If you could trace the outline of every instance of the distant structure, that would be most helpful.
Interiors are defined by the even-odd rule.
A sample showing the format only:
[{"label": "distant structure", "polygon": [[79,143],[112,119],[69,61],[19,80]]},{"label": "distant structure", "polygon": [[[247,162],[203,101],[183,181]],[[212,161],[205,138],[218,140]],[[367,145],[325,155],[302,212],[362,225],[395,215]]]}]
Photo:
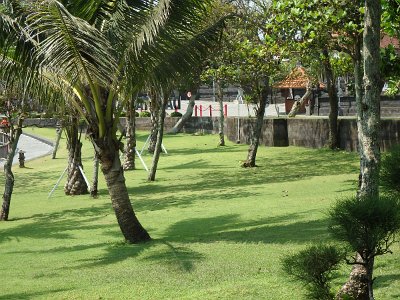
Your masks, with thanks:
[{"label": "distant structure", "polygon": [[[296,66],[289,74],[285,79],[272,86],[278,93],[278,95],[275,95],[274,103],[279,103],[283,100],[285,104],[285,112],[289,113],[295,101],[301,98],[306,92],[307,86],[317,81],[309,75],[306,71],[304,67],[300,66]],[[311,97],[302,106],[299,112],[304,113],[312,114],[318,97],[317,93],[313,92]],[[318,89],[322,89],[325,87],[323,83],[319,83]]]}]

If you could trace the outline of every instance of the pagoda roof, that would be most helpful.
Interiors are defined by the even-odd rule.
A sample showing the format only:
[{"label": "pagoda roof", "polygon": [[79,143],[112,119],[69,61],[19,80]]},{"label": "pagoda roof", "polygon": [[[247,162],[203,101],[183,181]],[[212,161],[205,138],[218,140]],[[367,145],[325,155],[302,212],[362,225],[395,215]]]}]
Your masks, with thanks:
[{"label": "pagoda roof", "polygon": [[[282,89],[291,88],[305,88],[309,85],[310,81],[313,81],[312,77],[307,74],[305,68],[300,66],[298,66],[293,69],[285,79],[277,83],[272,87],[276,88],[280,88]],[[322,82],[319,86],[323,86]]]},{"label": "pagoda roof", "polygon": [[[302,67],[298,66],[293,69],[285,79],[273,85],[274,88],[283,89],[300,89],[307,88],[310,82],[317,82],[314,78],[307,74],[306,70]],[[321,82],[320,81],[319,86],[320,88],[324,88],[326,86]]]}]

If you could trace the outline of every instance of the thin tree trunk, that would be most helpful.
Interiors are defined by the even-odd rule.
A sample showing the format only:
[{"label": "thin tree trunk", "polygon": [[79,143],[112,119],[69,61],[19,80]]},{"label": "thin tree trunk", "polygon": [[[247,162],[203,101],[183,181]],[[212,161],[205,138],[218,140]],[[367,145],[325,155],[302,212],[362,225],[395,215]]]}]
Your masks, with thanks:
[{"label": "thin tree trunk", "polygon": [[255,126],[253,127],[250,148],[249,146],[247,158],[243,163],[242,161],[242,167],[255,167],[256,165],[256,157],[260,139],[263,123],[265,111],[265,109],[267,102],[267,98],[262,91],[260,91],[259,96],[259,106],[256,112],[256,118],[257,118]]},{"label": "thin tree trunk", "polygon": [[329,56],[328,50],[324,48],[323,53],[323,65],[325,70],[325,74],[327,82],[327,86],[329,98],[330,107],[329,118],[329,132],[328,147],[331,149],[336,149],[339,147],[338,128],[338,99],[337,95],[335,82]]},{"label": "thin tree trunk", "polygon": [[126,240],[131,243],[138,243],[150,240],[150,236],[140,223],[133,210],[129,197],[125,181],[124,173],[119,156],[119,142],[114,140],[111,136],[112,132],[109,132],[107,136],[98,140],[92,141],[100,159],[102,173],[104,174],[105,179],[111,199],[112,205],[120,228]]},{"label": "thin tree trunk", "polygon": [[98,194],[98,182],[99,164],[99,159],[96,152],[95,152],[93,160],[93,176],[91,189],[90,193],[93,198],[96,198]]},{"label": "thin tree trunk", "polygon": [[153,156],[152,166],[151,167],[148,178],[149,181],[155,181],[155,178],[159,159],[162,149],[162,145],[164,130],[164,123],[166,112],[165,112],[168,100],[168,96],[162,93],[161,96],[162,102],[163,100],[160,110],[158,120],[159,120],[158,124],[158,128],[157,139],[155,150]]},{"label": "thin tree trunk", "polygon": [[186,111],[181,118],[170,131],[170,133],[175,134],[181,131],[188,119],[192,116],[194,107],[195,105],[195,95],[192,95],[189,100],[188,106]]},{"label": "thin tree trunk", "polygon": [[150,94],[151,100],[150,104],[151,122],[151,129],[148,147],[148,152],[153,154],[156,146],[157,138],[157,132],[159,120],[158,118],[159,116],[160,106],[158,102],[157,95],[153,90]]},{"label": "thin tree trunk", "polygon": [[80,195],[88,193],[88,188],[84,178],[81,172],[80,168],[83,169],[82,161],[81,156],[81,152],[82,144],[80,140],[79,125],[79,121],[76,117],[72,117],[70,124],[66,129],[67,137],[67,145],[69,157],[68,162],[67,179],[66,183],[64,187],[64,191],[66,195]]},{"label": "thin tree trunk", "polygon": [[308,87],[307,85],[306,92],[300,100],[295,101],[290,112],[289,111],[288,117],[295,117],[299,110],[306,100],[310,100],[309,99],[311,95],[312,91],[309,85]]},{"label": "thin tree trunk", "polygon": [[363,39],[364,85],[364,92],[360,103],[358,103],[358,112],[359,126],[358,128],[359,134],[361,183],[359,196],[364,197],[364,196],[378,198],[379,192],[380,147],[379,149],[380,133],[380,95],[381,91],[380,62],[380,24],[381,6],[379,1],[375,0],[366,0],[365,22]]},{"label": "thin tree trunk", "polygon": [[135,151],[136,147],[135,120],[135,98],[132,98],[129,102],[126,118],[126,124],[125,128],[126,134],[126,144],[124,152],[124,161],[123,166],[124,170],[135,170]]},{"label": "thin tree trunk", "polygon": [[13,190],[14,184],[14,176],[12,170],[12,165],[15,154],[20,136],[22,134],[22,130],[23,118],[19,116],[16,129],[10,128],[10,137],[11,148],[4,166],[5,182],[3,197],[3,201],[0,213],[0,221],[7,221],[9,216],[10,207]]},{"label": "thin tree trunk", "polygon": [[221,80],[217,80],[217,94],[220,111],[219,122],[219,146],[225,146],[224,131],[224,120],[223,101],[223,93]]},{"label": "thin tree trunk", "polygon": [[56,139],[52,155],[52,159],[55,159],[56,157],[57,152],[59,147],[59,145],[61,138],[63,129],[62,126],[62,122],[60,119],[57,123],[56,134],[57,132]]}]

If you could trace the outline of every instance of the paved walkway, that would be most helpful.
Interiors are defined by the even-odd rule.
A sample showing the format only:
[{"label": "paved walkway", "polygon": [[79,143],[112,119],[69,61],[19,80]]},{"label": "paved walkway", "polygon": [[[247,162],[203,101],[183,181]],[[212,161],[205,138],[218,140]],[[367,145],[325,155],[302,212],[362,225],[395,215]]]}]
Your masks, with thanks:
[{"label": "paved walkway", "polygon": [[[14,156],[13,164],[18,164],[18,151],[21,150],[25,151],[25,157],[27,161],[40,157],[50,154],[53,150],[53,146],[49,142],[24,134],[23,133],[20,137],[15,157]],[[4,159],[0,159],[0,168],[2,169],[4,165]]]}]

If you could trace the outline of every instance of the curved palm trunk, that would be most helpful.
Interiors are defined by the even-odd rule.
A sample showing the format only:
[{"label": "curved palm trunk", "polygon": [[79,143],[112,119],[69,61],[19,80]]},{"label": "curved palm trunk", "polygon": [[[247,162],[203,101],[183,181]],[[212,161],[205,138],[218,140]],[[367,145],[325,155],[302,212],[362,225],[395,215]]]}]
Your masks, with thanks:
[{"label": "curved palm trunk", "polygon": [[93,175],[92,184],[91,188],[90,193],[93,198],[96,198],[98,194],[98,182],[99,164],[99,160],[96,152],[95,152],[93,160]]},{"label": "curved palm trunk", "polygon": [[135,170],[135,153],[136,145],[135,122],[135,101],[133,98],[129,103],[127,110],[126,121],[126,128],[125,126],[126,134],[126,145],[124,151],[124,161],[123,166],[124,170]]},{"label": "curved palm trunk", "polygon": [[10,144],[11,142],[11,148],[4,166],[5,182],[3,197],[3,201],[0,213],[0,221],[7,221],[9,216],[10,207],[14,184],[14,176],[12,170],[12,165],[15,154],[20,136],[22,133],[22,129],[23,119],[20,115],[18,121],[16,130],[11,127],[10,137],[11,137]]},{"label": "curved palm trunk", "polygon": [[63,129],[62,126],[62,122],[61,120],[57,123],[56,134],[57,132],[56,139],[54,147],[52,154],[52,159],[55,159],[56,157],[59,146],[59,145],[61,138]]},{"label": "curved palm trunk", "polygon": [[265,111],[265,109],[267,102],[267,97],[265,97],[264,93],[260,91],[259,96],[259,105],[256,112],[256,118],[257,118],[255,126],[253,124],[253,127],[250,148],[249,146],[247,158],[242,164],[242,167],[256,167],[256,157],[260,139],[263,123]]},{"label": "curved palm trunk", "polygon": [[328,147],[331,149],[336,149],[339,147],[338,128],[338,99],[336,89],[335,81],[333,75],[332,67],[330,62],[328,50],[324,48],[323,53],[323,65],[325,70],[325,74],[327,82],[327,86],[329,98],[330,107],[329,118],[329,130]]},{"label": "curved palm trunk", "polygon": [[82,143],[80,141],[79,125],[77,117],[72,117],[70,126],[66,127],[68,154],[69,152],[67,175],[67,179],[66,183],[64,187],[64,191],[66,195],[80,195],[88,193],[88,188],[80,169],[81,168],[83,169],[81,154]]},{"label": "curved palm trunk", "polygon": [[180,119],[170,131],[170,133],[171,133],[175,134],[180,132],[183,128],[185,124],[190,118],[193,114],[193,112],[195,104],[195,95],[192,95],[192,97],[190,97],[187,109]]},{"label": "curved palm trunk", "polygon": [[295,117],[298,112],[303,104],[304,104],[304,102],[310,98],[312,91],[310,87],[311,86],[307,86],[306,91],[302,98],[294,102],[294,103],[291,110],[288,115],[288,117]]},{"label": "curved palm trunk", "polygon": [[164,130],[164,122],[166,113],[165,110],[167,105],[168,99],[166,96],[163,100],[162,107],[161,105],[159,116],[157,139],[155,150],[153,156],[152,166],[151,167],[148,178],[149,181],[155,181],[155,177],[157,169],[159,159],[162,149],[162,145]]},{"label": "curved palm trunk", "polygon": [[113,208],[120,228],[126,240],[131,243],[138,243],[150,240],[150,236],[142,226],[134,213],[126,186],[124,173],[119,156],[119,141],[113,140],[110,131],[106,137],[93,141],[95,147],[98,154],[101,166],[101,170],[104,175],[110,196]]},{"label": "curved palm trunk", "polygon": [[218,88],[217,94],[220,111],[219,122],[219,146],[225,146],[224,131],[224,120],[223,101],[223,93],[221,80],[217,80],[217,84]]}]

